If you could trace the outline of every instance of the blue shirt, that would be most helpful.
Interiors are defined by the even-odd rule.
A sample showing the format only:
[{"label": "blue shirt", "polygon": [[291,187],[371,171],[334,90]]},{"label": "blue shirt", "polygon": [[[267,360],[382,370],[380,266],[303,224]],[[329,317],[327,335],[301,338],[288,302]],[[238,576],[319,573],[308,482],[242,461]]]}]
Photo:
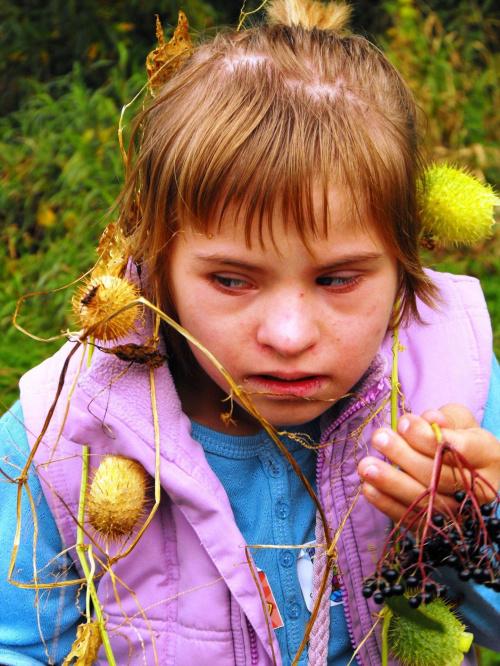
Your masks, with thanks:
[{"label": "blue shirt", "polygon": [[[304,634],[304,628],[310,617],[307,602],[311,603],[312,581],[312,559],[314,551],[310,548],[297,548],[308,544],[313,547],[315,535],[315,505],[300,480],[281,452],[264,430],[251,437],[238,437],[221,434],[193,422],[192,435],[204,448],[208,462],[226,490],[238,527],[249,545],[283,545],[282,548],[251,548],[255,563],[267,580],[272,593],[272,601],[278,612],[270,616],[279,620],[274,624],[283,664],[291,664],[298,650]],[[289,434],[279,437],[293,457],[315,491],[317,452],[306,445],[320,442],[319,419],[305,425],[283,428]],[[329,666],[345,666],[352,658],[352,648],[345,620],[340,589],[333,589],[332,594],[330,620]],[[298,665],[307,665],[307,650],[303,651]],[[251,483],[251,493],[247,492]]]}]

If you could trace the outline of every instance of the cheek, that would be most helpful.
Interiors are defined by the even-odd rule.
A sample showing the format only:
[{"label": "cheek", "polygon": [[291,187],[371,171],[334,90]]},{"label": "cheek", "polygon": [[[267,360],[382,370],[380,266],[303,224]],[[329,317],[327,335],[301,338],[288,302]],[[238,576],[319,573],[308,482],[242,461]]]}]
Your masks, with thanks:
[{"label": "cheek", "polygon": [[[227,321],[202,309],[195,312],[184,312],[185,318],[180,315],[181,323],[195,339],[208,349],[222,365],[230,367],[241,355],[241,349],[249,346],[241,340],[241,326],[236,329]],[[190,343],[198,361],[206,368],[214,365],[204,354]]]},{"label": "cheek", "polygon": [[396,298],[397,289],[396,280],[387,280],[374,295],[370,302],[370,309],[368,317],[372,324],[374,330],[374,334],[385,334],[393,312]]},{"label": "cheek", "polygon": [[365,371],[376,354],[388,329],[392,310],[392,303],[388,303],[387,299],[380,299],[374,298],[361,311],[344,323],[341,331],[337,331],[333,338],[333,344],[338,350],[341,356],[340,361],[343,367],[354,369],[358,373],[360,366]]}]

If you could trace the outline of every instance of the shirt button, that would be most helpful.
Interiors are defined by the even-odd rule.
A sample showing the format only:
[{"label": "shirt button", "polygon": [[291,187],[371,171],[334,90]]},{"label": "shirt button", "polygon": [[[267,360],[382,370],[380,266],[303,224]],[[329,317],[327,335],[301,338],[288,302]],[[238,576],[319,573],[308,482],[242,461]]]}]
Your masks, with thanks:
[{"label": "shirt button", "polygon": [[288,550],[287,550],[280,552],[280,562],[283,567],[288,568],[292,566],[294,562],[294,556],[292,552]]},{"label": "shirt button", "polygon": [[282,501],[277,501],[275,507],[276,514],[279,518],[283,519],[287,518],[290,512],[290,508],[288,504],[286,502]]},{"label": "shirt button", "polygon": [[290,603],[287,607],[287,614],[289,618],[293,619],[297,619],[301,614],[301,607],[299,603]]},{"label": "shirt button", "polygon": [[283,472],[283,467],[281,464],[273,462],[271,459],[268,464],[267,469],[269,476],[275,478],[282,476]]}]

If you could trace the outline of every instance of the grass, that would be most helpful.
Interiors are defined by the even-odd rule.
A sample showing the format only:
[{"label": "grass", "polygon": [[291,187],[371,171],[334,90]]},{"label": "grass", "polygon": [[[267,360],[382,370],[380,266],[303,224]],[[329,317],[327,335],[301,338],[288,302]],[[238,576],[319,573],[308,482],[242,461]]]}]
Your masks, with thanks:
[{"label": "grass", "polygon": [[[116,71],[107,85],[95,91],[88,90],[77,67],[72,74],[48,85],[35,84],[32,95],[18,111],[0,119],[0,151],[5,160],[0,175],[0,280],[3,286],[0,296],[0,412],[16,398],[18,378],[27,370],[51,354],[58,347],[57,343],[40,344],[28,339],[10,324],[18,298],[29,292],[51,292],[73,282],[90,267],[94,256],[93,251],[105,226],[105,216],[119,192],[123,169],[117,138],[117,126],[122,106],[131,99],[143,83],[141,74],[125,81]],[[68,289],[30,298],[23,304],[20,324],[43,339],[54,336],[71,327]]]}]

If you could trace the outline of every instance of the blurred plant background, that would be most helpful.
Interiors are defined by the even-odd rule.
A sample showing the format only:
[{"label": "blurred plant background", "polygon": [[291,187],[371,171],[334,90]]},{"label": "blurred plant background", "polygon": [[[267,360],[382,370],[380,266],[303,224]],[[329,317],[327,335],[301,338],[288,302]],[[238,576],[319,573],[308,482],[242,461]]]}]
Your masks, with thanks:
[{"label": "blurred plant background", "polygon": [[[117,140],[118,119],[123,105],[131,100],[146,81],[145,56],[155,45],[155,12],[160,15],[168,39],[177,19],[178,3],[170,0],[22,0],[11,4],[4,1],[0,26],[0,240],[0,399],[5,405],[15,399],[18,378],[24,371],[54,351],[59,343],[34,343],[10,325],[17,299],[27,292],[57,289],[76,279],[93,261],[93,251],[104,225],[104,217],[119,191],[123,171]],[[495,0],[359,0],[355,4],[354,27],[381,46],[406,77],[428,118],[427,134],[430,158],[464,165],[500,189],[500,7]],[[497,230],[491,239],[471,249],[447,247],[427,256],[428,263],[441,269],[475,275],[482,281],[494,322],[496,352],[500,355],[500,306],[498,273],[500,266],[500,236]],[[71,326],[68,289],[35,298],[23,303],[21,324],[44,339]],[[241,0],[184,0],[182,6],[190,21],[193,38],[238,20]],[[259,21],[259,14],[252,14],[247,21]],[[258,7],[249,0],[245,9]]]},{"label": "blurred plant background", "polygon": [[[0,414],[16,399],[18,377],[53,352],[61,342],[43,344],[30,340],[10,324],[17,301],[24,293],[57,289],[69,283],[88,269],[94,258],[93,250],[103,229],[105,215],[119,191],[123,171],[117,139],[118,122],[122,106],[130,101],[146,81],[145,57],[155,45],[155,13],[159,14],[169,39],[181,4],[172,0],[20,0],[13,2],[3,0],[0,40],[0,285]],[[353,28],[381,46],[405,76],[427,116],[429,158],[464,165],[500,190],[500,5],[494,0],[357,0]],[[445,248],[426,255],[428,264],[439,269],[480,277],[493,319],[496,353],[500,357],[500,233],[497,229],[492,238],[473,248]],[[68,289],[24,301],[20,324],[45,339],[71,327]],[[193,37],[237,22],[242,0],[183,0],[182,7],[189,19]],[[484,650],[480,655],[482,665],[500,664],[499,656]],[[254,9],[259,3],[247,0],[246,11]],[[259,21],[259,13],[247,20]]]}]

